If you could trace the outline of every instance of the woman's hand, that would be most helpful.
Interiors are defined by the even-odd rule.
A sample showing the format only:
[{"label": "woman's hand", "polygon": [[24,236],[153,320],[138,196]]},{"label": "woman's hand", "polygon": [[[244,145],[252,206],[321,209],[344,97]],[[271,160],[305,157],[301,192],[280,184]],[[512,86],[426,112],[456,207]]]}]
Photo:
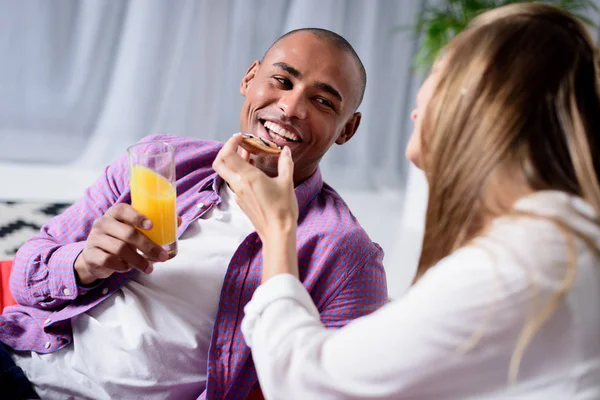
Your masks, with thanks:
[{"label": "woman's hand", "polygon": [[252,222],[263,244],[263,282],[267,280],[274,275],[281,273],[290,273],[298,276],[296,248],[296,237],[298,214],[298,203],[294,192],[293,171],[294,166],[289,148],[285,147],[279,157],[278,164],[278,176],[272,178],[246,161],[238,152],[238,147],[242,139],[242,135],[234,135],[224,146],[217,156],[213,164],[213,168],[229,185],[236,197],[236,201]]}]

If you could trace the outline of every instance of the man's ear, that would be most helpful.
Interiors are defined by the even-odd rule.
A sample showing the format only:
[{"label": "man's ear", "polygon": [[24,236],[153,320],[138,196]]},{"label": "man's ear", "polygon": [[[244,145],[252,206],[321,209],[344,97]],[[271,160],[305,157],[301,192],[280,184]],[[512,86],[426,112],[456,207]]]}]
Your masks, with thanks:
[{"label": "man's ear", "polygon": [[361,113],[356,111],[348,121],[345,126],[342,132],[338,137],[335,142],[336,144],[341,145],[347,142],[353,137],[357,130],[360,124],[361,118]]},{"label": "man's ear", "polygon": [[240,84],[240,92],[242,96],[246,96],[246,94],[251,83],[255,76],[257,71],[260,66],[260,62],[261,61],[257,60],[252,63],[252,64],[247,70]]}]

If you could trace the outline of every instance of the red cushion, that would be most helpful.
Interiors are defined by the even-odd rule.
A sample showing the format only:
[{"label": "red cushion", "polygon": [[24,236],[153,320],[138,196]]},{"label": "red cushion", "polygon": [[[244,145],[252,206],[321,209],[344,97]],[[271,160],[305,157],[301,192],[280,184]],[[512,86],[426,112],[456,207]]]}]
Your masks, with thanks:
[{"label": "red cushion", "polygon": [[0,261],[0,311],[4,309],[7,306],[16,304],[15,300],[14,300],[10,291],[9,284],[9,280],[12,263],[12,260],[6,260],[4,261]]}]

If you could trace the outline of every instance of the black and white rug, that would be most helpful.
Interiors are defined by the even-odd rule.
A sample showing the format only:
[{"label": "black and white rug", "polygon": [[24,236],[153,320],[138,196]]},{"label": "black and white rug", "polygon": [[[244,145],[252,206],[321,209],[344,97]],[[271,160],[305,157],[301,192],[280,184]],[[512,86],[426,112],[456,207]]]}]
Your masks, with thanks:
[{"label": "black and white rug", "polygon": [[43,224],[47,222],[54,216],[64,211],[70,205],[63,203],[23,202],[0,201],[0,260],[12,259],[20,246],[27,240],[37,233]]}]

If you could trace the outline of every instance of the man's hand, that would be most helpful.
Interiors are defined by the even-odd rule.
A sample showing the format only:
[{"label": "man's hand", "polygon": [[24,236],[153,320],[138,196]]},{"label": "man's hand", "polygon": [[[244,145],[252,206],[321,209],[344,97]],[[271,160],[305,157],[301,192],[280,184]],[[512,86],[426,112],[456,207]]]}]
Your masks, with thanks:
[{"label": "man's hand", "polygon": [[[116,204],[107,210],[105,214],[94,222],[90,233],[86,241],[84,249],[75,262],[74,268],[79,282],[84,285],[88,285],[99,279],[107,278],[115,272],[126,272],[134,268],[148,274],[153,270],[152,261],[166,261],[168,257],[167,252],[152,241],[136,228],[147,230],[152,229],[152,222],[128,204]],[[146,258],[138,253],[138,249],[145,254]]]}]

